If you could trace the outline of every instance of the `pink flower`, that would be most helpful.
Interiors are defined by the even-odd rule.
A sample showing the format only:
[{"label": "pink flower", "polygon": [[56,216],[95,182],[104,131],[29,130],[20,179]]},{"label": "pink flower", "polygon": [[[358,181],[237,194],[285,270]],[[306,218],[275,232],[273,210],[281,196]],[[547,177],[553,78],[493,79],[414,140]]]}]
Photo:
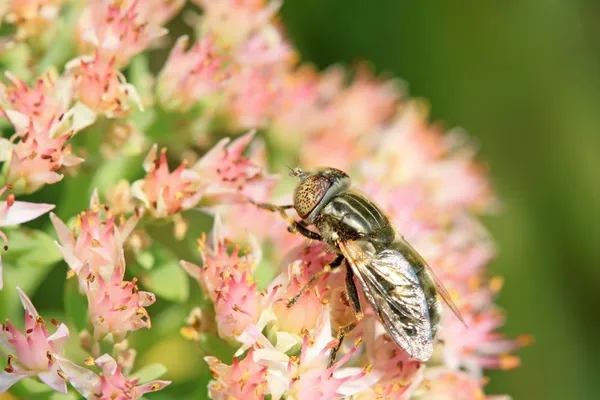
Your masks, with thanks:
[{"label": "pink flower", "polygon": [[115,269],[120,265],[124,265],[123,244],[134,228],[139,218],[135,216],[127,220],[123,219],[120,226],[116,225],[115,217],[106,207],[100,204],[97,192],[94,192],[90,201],[90,208],[78,215],[75,224],[76,229],[72,231],[55,215],[51,213],[50,217],[54,226],[61,244],[56,243],[72,272],[78,276],[81,291],[85,290],[88,284],[87,279],[89,274],[102,276],[105,281],[109,281],[113,276]]},{"label": "pink flower", "polygon": [[50,335],[46,328],[46,323],[40,316],[28,297],[21,289],[17,288],[21,301],[25,310],[25,334],[21,333],[8,321],[3,325],[0,334],[0,344],[10,353],[7,357],[6,353],[0,352],[3,356],[8,358],[8,365],[0,376],[0,393],[3,393],[20,380],[27,377],[36,377],[56,391],[67,393],[65,378],[56,360],[56,356],[61,353],[66,340],[69,336],[69,331],[66,325],[52,321],[57,327],[55,333]]},{"label": "pink flower", "polygon": [[[15,201],[15,197],[12,193],[8,195],[6,200],[0,201],[0,227],[14,226],[35,219],[53,209],[55,205],[51,204],[35,203]],[[0,231],[0,238],[5,242],[4,250],[8,250],[8,239],[4,233],[5,232]],[[0,289],[3,289],[2,263],[1,252],[0,255]],[[12,186],[8,185],[0,188],[0,198],[7,190],[11,190]]]},{"label": "pink flower", "polygon": [[267,174],[265,168],[257,164],[253,159],[242,156],[244,151],[254,137],[255,131],[251,131],[246,134],[232,141],[228,138],[222,139],[191,168],[197,175],[204,188],[204,194],[203,205],[208,206],[230,202],[245,202],[244,196],[248,196],[256,185],[260,186],[269,185],[276,181],[278,177]]},{"label": "pink flower", "polygon": [[509,400],[509,396],[486,396],[483,392],[482,388],[484,384],[484,380],[476,378],[464,372],[448,370],[442,367],[439,367],[426,370],[425,379],[422,386],[423,392],[418,399],[429,400],[483,400],[487,399],[504,400]]},{"label": "pink flower", "polygon": [[181,239],[187,229],[185,222],[178,214],[197,205],[204,192],[199,189],[198,178],[195,172],[186,168],[186,161],[182,162],[173,172],[169,171],[166,154],[166,148],[161,150],[160,157],[157,159],[157,148],[155,144],[144,161],[144,168],[147,173],[146,178],[134,182],[131,189],[133,196],[142,202],[145,209],[149,211],[153,217],[158,218],[177,217],[175,226],[176,236]]},{"label": "pink flower", "polygon": [[284,393],[290,398],[301,400],[316,399],[329,400],[353,395],[372,386],[380,377],[376,374],[370,373],[371,367],[361,368],[342,368],[356,353],[360,341],[356,342],[354,346],[331,367],[327,368],[330,351],[336,343],[331,334],[331,323],[329,317],[329,310],[327,307],[322,314],[318,326],[313,335],[303,337],[301,351],[299,356],[288,356],[286,352],[293,343],[285,342],[279,343],[283,337],[279,336],[276,346],[272,344],[256,330],[255,350],[253,356],[254,362],[268,365],[269,391],[274,399],[279,399]]},{"label": "pink flower", "polygon": [[[147,48],[153,40],[166,34],[167,30],[155,24],[149,24],[147,18],[160,10],[154,9],[150,12],[149,1],[129,0],[92,0],[84,9],[79,19],[77,28],[80,48],[84,52],[96,50],[96,54],[105,61],[112,60],[119,66],[127,65],[131,57]],[[169,16],[163,14],[160,18]]]},{"label": "pink flower", "polygon": [[265,395],[269,393],[267,379],[267,366],[254,361],[254,348],[250,350],[241,362],[235,357],[231,366],[223,364],[218,358],[210,356],[204,358],[208,363],[214,379],[208,387],[210,397],[215,400],[244,399],[264,399]]},{"label": "pink flower", "polygon": [[[509,339],[494,330],[504,325],[504,315],[495,307],[491,305],[491,293],[482,294],[475,293],[462,301],[463,315],[467,328],[450,315],[444,316],[440,333],[440,338],[445,342],[442,350],[445,363],[449,368],[457,370],[462,369],[477,377],[481,377],[484,369],[502,369],[506,370],[515,368],[520,365],[520,359],[510,352],[530,344],[532,340],[529,335],[522,335],[514,339]],[[485,292],[490,290],[485,288],[480,290]]]},{"label": "pink flower", "polygon": [[240,274],[234,274],[230,276],[224,276],[222,284],[217,290],[217,296],[215,302],[215,313],[219,336],[224,337],[235,337],[241,335],[247,327],[249,325],[257,322],[260,314],[260,296],[257,290],[257,284],[247,272]]},{"label": "pink flower", "polygon": [[[26,132],[21,131],[22,125],[28,126],[30,118],[35,126],[40,127],[47,126],[51,121],[55,121],[57,116],[61,116],[66,112],[71,100],[71,86],[66,79],[61,79],[57,77],[55,71],[50,71],[37,79],[35,86],[29,87],[25,82],[18,78],[7,72],[5,74],[11,85],[7,86],[0,83],[0,113],[4,113],[15,126],[18,135],[22,135]],[[19,123],[19,119],[23,120],[27,118],[27,123]]]},{"label": "pink flower", "polygon": [[194,0],[194,2],[203,9],[202,24],[202,32],[212,32],[222,44],[235,47],[244,42],[254,33],[269,26],[269,22],[277,12],[281,5],[281,1],[277,0],[272,1],[268,1],[265,7],[265,0]]},{"label": "pink flower", "polygon": [[226,57],[223,52],[214,42],[211,36],[204,37],[186,52],[189,40],[186,35],[178,39],[171,52],[158,78],[157,91],[161,104],[167,108],[172,110],[187,111],[195,105],[203,101],[222,87],[228,73],[223,67]]},{"label": "pink flower", "polygon": [[100,57],[100,53],[96,52],[95,57],[82,57],[71,61],[67,65],[68,72],[74,75],[75,92],[78,99],[93,111],[104,115],[109,118],[119,118],[127,116],[132,109],[131,102],[143,111],[143,106],[135,88],[126,82],[125,78],[116,68],[116,57],[106,60]]},{"label": "pink flower", "polygon": [[299,293],[301,288],[306,284],[312,275],[308,271],[309,269],[307,264],[301,261],[298,261],[291,264],[286,275],[289,280],[285,286],[277,292],[276,299],[273,305],[273,310],[277,318],[275,322],[279,330],[299,335],[304,332],[313,330],[327,303],[326,295],[328,290],[324,284],[328,277],[324,277],[321,282],[305,292],[291,308],[286,307],[289,300]]},{"label": "pink flower", "polygon": [[21,40],[30,37],[40,35],[47,31],[57,18],[61,7],[65,0],[13,0],[12,2],[9,0],[8,10],[4,17],[6,21],[17,26],[16,39]]},{"label": "pink flower", "polygon": [[229,240],[221,235],[222,231],[221,221],[218,215],[214,223],[211,239],[210,248],[207,245],[205,237],[199,239],[198,246],[202,259],[202,268],[186,261],[181,261],[182,266],[190,276],[196,279],[203,290],[206,296],[210,297],[213,302],[216,302],[219,290],[225,280],[232,279],[233,276],[239,276],[251,273],[255,268],[260,258],[260,252],[253,246],[253,252],[246,254],[242,254],[239,246],[234,247],[230,253],[229,249],[231,244]]},{"label": "pink flower", "polygon": [[136,400],[141,398],[144,394],[154,392],[162,389],[170,384],[170,381],[157,380],[145,383],[138,386],[139,379],[132,379],[124,375],[122,366],[117,363],[114,358],[108,354],[104,354],[93,361],[97,366],[101,368],[102,373],[98,375],[87,369],[79,366],[66,359],[59,359],[59,363],[69,381],[78,392],[88,400]]},{"label": "pink flower", "polygon": [[[65,142],[74,134],[73,130],[59,136],[55,136],[59,120],[56,124],[54,118],[42,126],[37,126],[30,120],[27,128],[21,137],[14,136],[11,141],[2,140],[2,144],[6,146],[5,153],[0,156],[10,163],[7,174],[7,181],[22,193],[31,193],[40,189],[43,185],[55,183],[63,179],[63,175],[56,172],[63,167],[69,167],[78,165],[85,160],[71,154],[71,147]],[[12,142],[17,139],[17,143]]]},{"label": "pink flower", "polygon": [[375,385],[362,393],[357,397],[361,400],[373,399],[408,400],[423,380],[423,372],[425,365],[413,360],[394,343],[375,315],[368,315],[362,322],[366,348],[368,357],[373,366],[373,371],[381,376],[380,381]]},{"label": "pink flower", "polygon": [[282,90],[282,84],[279,80],[282,71],[276,66],[259,66],[244,67],[232,75],[226,88],[225,97],[225,110],[233,120],[236,127],[243,129],[267,127],[281,100]]},{"label": "pink flower", "polygon": [[94,326],[94,336],[97,341],[112,333],[114,341],[118,343],[124,340],[127,332],[137,330],[141,328],[150,328],[150,318],[145,307],[153,304],[156,300],[155,295],[149,292],[139,291],[135,277],[131,282],[123,280],[124,265],[120,265],[115,268],[111,280],[107,281],[100,275],[90,274],[87,279],[86,293],[88,301],[88,313],[91,321]]}]

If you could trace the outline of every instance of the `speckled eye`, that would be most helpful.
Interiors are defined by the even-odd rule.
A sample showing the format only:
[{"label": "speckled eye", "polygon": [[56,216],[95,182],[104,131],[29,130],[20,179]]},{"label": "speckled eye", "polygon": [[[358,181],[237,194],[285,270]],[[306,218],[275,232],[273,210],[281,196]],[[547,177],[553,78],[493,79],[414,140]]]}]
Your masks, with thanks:
[{"label": "speckled eye", "polygon": [[332,184],[330,180],[321,175],[310,175],[301,181],[297,187],[294,194],[294,206],[299,216],[304,219],[311,213],[324,197]]}]

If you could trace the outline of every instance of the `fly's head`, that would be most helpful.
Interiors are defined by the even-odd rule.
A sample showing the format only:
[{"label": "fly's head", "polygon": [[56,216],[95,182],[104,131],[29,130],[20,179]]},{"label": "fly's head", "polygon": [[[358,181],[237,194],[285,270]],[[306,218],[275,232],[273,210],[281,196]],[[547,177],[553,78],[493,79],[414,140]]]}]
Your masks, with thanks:
[{"label": "fly's head", "polygon": [[351,183],[350,177],[344,172],[335,168],[324,167],[306,171],[296,167],[290,174],[292,176],[298,177],[300,181],[295,190],[293,199],[295,210],[301,218],[309,223],[313,223],[323,208],[332,198],[345,191],[350,187]]}]

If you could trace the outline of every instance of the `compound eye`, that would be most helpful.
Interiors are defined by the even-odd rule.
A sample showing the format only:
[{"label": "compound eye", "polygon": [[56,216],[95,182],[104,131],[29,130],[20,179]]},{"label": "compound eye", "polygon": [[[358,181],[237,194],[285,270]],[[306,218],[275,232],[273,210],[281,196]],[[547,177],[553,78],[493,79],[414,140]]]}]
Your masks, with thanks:
[{"label": "compound eye", "polygon": [[294,195],[294,206],[299,216],[303,219],[307,218],[310,213],[311,213],[324,197],[331,186],[330,180],[322,176],[312,175],[301,181],[301,182],[296,189]]}]

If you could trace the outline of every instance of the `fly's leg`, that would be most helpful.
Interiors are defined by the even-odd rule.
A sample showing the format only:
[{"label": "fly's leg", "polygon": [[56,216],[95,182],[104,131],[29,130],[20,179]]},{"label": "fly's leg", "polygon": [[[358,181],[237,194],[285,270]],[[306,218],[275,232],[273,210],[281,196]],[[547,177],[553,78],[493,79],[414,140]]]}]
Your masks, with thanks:
[{"label": "fly's leg", "polygon": [[345,326],[339,328],[338,333],[338,342],[331,352],[329,361],[328,368],[334,365],[339,350],[343,342],[345,336],[349,334],[358,324],[364,315],[362,313],[357,289],[354,280],[354,275],[351,268],[347,266],[345,283],[347,295],[354,315],[356,320]]},{"label": "fly's leg", "polygon": [[324,266],[323,270],[320,271],[312,276],[310,279],[300,290],[293,298],[291,298],[287,304],[288,308],[292,307],[306,291],[310,289],[322,276],[334,270],[340,266],[344,259],[344,255],[338,255],[332,262]]},{"label": "fly's leg", "polygon": [[249,200],[249,202],[259,208],[269,211],[278,213],[287,221],[288,225],[288,230],[292,233],[298,233],[310,239],[320,241],[322,240],[321,235],[308,229],[303,225],[293,219],[293,218],[286,214],[285,210],[295,207],[292,205],[279,206],[268,203],[259,203]]}]

